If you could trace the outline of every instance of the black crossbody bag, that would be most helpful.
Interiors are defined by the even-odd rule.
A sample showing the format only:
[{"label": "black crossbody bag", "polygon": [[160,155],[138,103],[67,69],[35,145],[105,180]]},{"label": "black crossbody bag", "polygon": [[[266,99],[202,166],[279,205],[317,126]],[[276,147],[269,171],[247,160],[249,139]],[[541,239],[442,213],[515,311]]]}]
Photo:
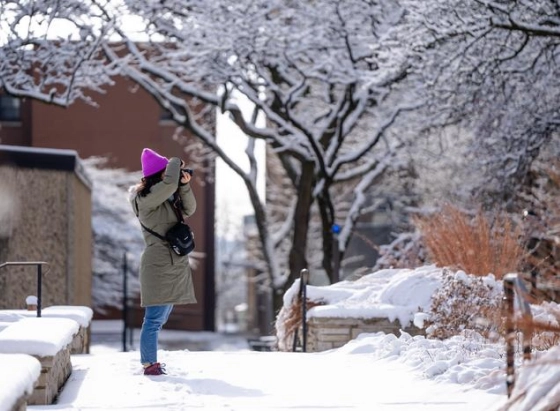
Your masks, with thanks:
[{"label": "black crossbody bag", "polygon": [[180,256],[184,256],[192,252],[195,248],[194,235],[189,225],[184,222],[180,211],[182,203],[181,199],[177,196],[175,200],[171,205],[178,219],[178,222],[166,232],[165,236],[162,236],[154,231],[143,225],[143,223],[139,220],[142,227],[149,233],[166,242],[175,253]]}]

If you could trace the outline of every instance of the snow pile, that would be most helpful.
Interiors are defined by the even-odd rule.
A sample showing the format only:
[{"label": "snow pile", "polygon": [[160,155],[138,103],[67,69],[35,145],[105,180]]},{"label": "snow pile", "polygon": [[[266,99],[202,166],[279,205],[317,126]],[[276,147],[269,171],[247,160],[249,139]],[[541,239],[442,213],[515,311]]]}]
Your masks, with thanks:
[{"label": "snow pile", "polygon": [[0,373],[0,411],[9,411],[13,410],[17,400],[22,396],[30,394],[33,390],[35,381],[37,381],[41,372],[41,365],[38,360],[28,355],[22,354],[14,354],[8,355],[4,354],[0,354],[0,363],[6,372]]},{"label": "snow pile", "polygon": [[491,393],[502,394],[506,393],[505,376],[505,345],[494,343],[474,332],[468,332],[445,340],[429,339],[422,336],[413,337],[406,333],[402,332],[400,337],[380,332],[373,334],[362,334],[342,347],[335,351],[341,354],[359,354],[370,353],[377,359],[384,359],[404,363],[426,378],[441,382],[463,384],[468,384]]},{"label": "snow pile", "polygon": [[517,377],[511,397],[506,404],[500,411],[552,410],[557,409],[560,404],[560,369],[558,363],[558,359],[560,356],[560,347],[554,347],[539,358],[522,366]]},{"label": "snow pile", "polygon": [[[354,281],[343,281],[327,286],[307,286],[307,297],[312,303],[308,303],[307,317],[363,318],[386,318],[392,322],[398,320],[403,329],[414,323],[417,327],[420,322],[414,320],[416,316],[429,312],[432,302],[432,297],[442,283],[442,269],[430,265],[413,269],[384,269],[364,276]],[[294,324],[300,323],[297,295],[300,288],[300,281],[296,280],[284,295],[283,306],[278,315],[276,323],[276,333],[280,348],[287,347],[287,342],[293,332]]]},{"label": "snow pile", "polygon": [[[429,311],[432,295],[441,284],[442,278],[442,270],[431,265],[414,269],[385,269],[366,275],[355,281],[344,281],[325,287],[307,286],[307,295],[308,299],[324,304],[311,308],[308,312],[308,318],[315,317],[372,318],[387,318],[391,321],[397,320],[401,323],[402,327],[406,327],[413,322],[416,313]],[[288,308],[294,302],[299,289],[299,279],[292,286],[284,295],[284,308]]]}]

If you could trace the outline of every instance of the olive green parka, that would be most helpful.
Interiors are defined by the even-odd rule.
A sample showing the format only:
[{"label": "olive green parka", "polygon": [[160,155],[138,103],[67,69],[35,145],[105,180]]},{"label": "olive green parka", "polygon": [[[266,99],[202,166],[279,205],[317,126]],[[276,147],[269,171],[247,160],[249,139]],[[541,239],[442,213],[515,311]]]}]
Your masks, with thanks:
[{"label": "olive green parka", "polygon": [[[182,304],[196,303],[191,269],[188,256],[179,256],[170,249],[165,241],[142,229],[146,246],[142,254],[140,267],[141,307],[169,304],[177,305]],[[174,225],[179,221],[170,200],[177,189],[182,200],[183,206],[183,218],[191,216],[196,211],[196,200],[193,194],[190,184],[179,185],[181,160],[175,157],[170,159],[166,168],[161,182],[154,184],[146,196],[140,196],[138,186],[130,188],[130,200],[133,210],[143,225],[162,236]]]}]

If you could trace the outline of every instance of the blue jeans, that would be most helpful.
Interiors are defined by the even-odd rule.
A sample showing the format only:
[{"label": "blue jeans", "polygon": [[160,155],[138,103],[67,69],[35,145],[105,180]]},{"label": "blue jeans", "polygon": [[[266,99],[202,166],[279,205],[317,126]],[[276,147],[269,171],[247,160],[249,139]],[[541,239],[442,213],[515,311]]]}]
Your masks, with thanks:
[{"label": "blue jeans", "polygon": [[145,313],[140,336],[140,347],[141,363],[144,364],[157,362],[158,338],[159,332],[167,321],[170,314],[173,308],[173,305],[160,305],[158,306],[151,306],[145,307]]}]

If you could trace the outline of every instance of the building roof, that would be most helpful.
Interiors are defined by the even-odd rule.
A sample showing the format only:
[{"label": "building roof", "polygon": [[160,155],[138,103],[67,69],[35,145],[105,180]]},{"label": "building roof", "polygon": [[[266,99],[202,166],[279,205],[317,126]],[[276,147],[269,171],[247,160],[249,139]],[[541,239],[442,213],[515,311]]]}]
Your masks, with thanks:
[{"label": "building roof", "polygon": [[92,183],[78,155],[77,151],[65,149],[41,148],[22,146],[0,145],[0,165],[14,165],[21,168],[33,168],[76,172],[75,173],[90,190],[92,187]]}]

